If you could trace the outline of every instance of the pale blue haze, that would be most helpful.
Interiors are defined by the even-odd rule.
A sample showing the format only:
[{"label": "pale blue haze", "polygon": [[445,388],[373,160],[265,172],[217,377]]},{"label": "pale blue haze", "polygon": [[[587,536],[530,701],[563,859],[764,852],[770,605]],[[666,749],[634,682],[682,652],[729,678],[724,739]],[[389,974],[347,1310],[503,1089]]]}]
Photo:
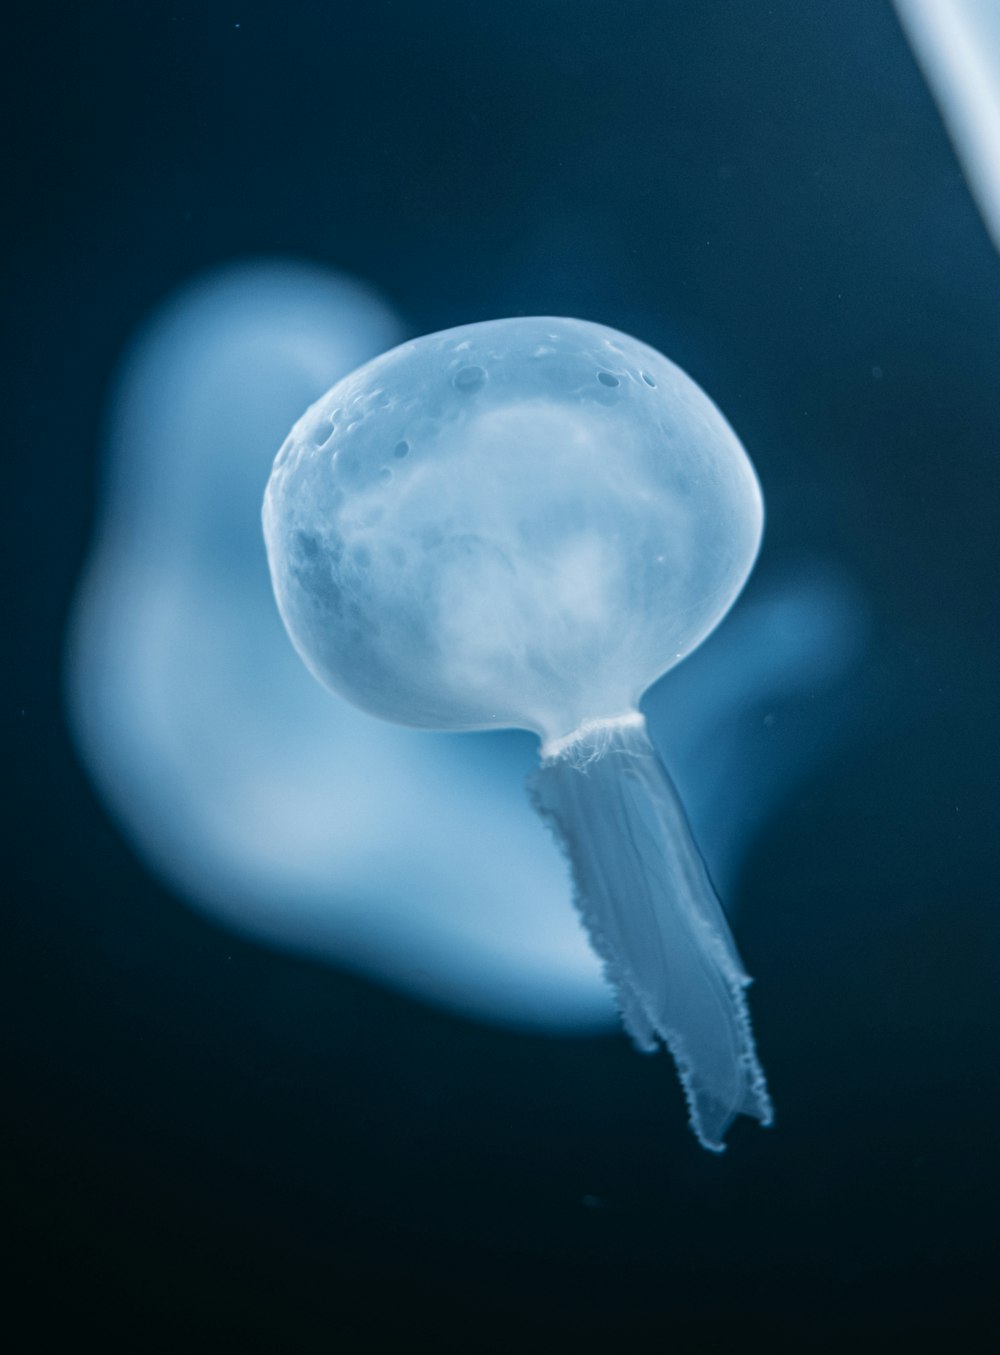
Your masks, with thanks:
[{"label": "pale blue haze", "polygon": [[[403,338],[402,324],[371,290],[324,268],[263,260],[219,269],[183,288],[152,316],[126,355],[108,411],[100,522],[70,627],[67,672],[70,723],[82,759],[115,822],[146,866],[213,919],[248,936],[329,960],[468,1018],[560,1035],[598,1033],[616,1019],[608,990],[571,903],[566,867],[523,793],[523,781],[537,762],[537,740],[517,730],[470,736],[416,731],[371,718],[315,684],[289,645],[274,605],[259,524],[260,489],[286,428],[334,379]],[[858,653],[862,630],[856,591],[827,565],[795,559],[793,571],[755,582],[725,626],[653,687],[641,704],[657,744],[666,751],[701,849],[730,912],[745,892],[741,879],[748,853],[792,789],[845,732],[831,701]]]}]

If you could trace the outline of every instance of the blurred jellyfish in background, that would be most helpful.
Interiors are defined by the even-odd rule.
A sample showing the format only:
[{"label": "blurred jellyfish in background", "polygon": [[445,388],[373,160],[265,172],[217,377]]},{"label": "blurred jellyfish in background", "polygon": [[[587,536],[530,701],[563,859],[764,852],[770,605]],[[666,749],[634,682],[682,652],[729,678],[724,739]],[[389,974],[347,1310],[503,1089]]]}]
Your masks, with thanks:
[{"label": "blurred jellyfish in background", "polygon": [[995,0],[895,0],[897,12],[934,94],[978,206],[995,245],[1000,249],[1000,4]]},{"label": "blurred jellyfish in background", "polygon": [[[308,674],[288,642],[275,607],[260,532],[260,495],[276,451],[297,414],[342,375],[404,338],[402,324],[370,289],[328,271],[291,262],[233,265],[186,287],[154,316],[127,355],[113,396],[102,507],[67,640],[67,691],[71,724],[80,753],[108,809],[145,861],[163,880],[225,924],[271,943],[330,959],[422,999],[477,1018],[539,1030],[584,1031],[613,1027],[618,1018],[573,907],[567,867],[524,795],[523,780],[537,765],[537,742],[530,733],[436,734],[384,724],[329,695]],[[863,609],[849,581],[819,561],[776,580],[757,580],[723,628],[651,690],[642,705],[651,733],[663,747],[714,881],[730,905],[742,862],[766,819],[840,735],[835,692],[863,645]]]}]

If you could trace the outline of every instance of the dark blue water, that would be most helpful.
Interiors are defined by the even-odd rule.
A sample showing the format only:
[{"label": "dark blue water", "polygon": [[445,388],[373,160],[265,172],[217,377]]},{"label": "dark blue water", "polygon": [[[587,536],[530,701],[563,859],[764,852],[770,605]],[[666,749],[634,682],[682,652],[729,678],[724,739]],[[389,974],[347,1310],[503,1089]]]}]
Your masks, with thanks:
[{"label": "dark blue water", "polygon": [[[1000,267],[890,6],[873,0],[772,0],[460,3],[209,3],[91,5],[11,30],[4,264],[6,739],[2,1114],[6,1279],[44,1349],[101,1331],[125,1349],[251,1350],[490,1349],[603,1350],[635,1341],[698,1352],[766,1338],[773,1349],[867,1349],[928,1332],[972,1350],[995,1328],[1000,929],[997,752]],[[419,332],[509,313],[576,314],[638,334],[688,369],[728,413],[758,467],[769,510],[761,583],[818,556],[839,562],[863,590],[873,621],[867,658],[838,697],[851,737],[765,825],[739,887],[739,944],[752,974],[755,1028],[778,1111],[773,1131],[738,1124],[721,1160],[696,1148],[666,1062],[637,1059],[623,1039],[542,1040],[463,1023],[328,969],[241,942],[196,916],[148,875],[107,820],[69,744],[60,689],[62,630],[95,518],[102,411],[118,356],[147,311],[199,268],[271,250],[330,264],[370,280]],[[808,733],[820,710],[804,699],[786,713]]]}]

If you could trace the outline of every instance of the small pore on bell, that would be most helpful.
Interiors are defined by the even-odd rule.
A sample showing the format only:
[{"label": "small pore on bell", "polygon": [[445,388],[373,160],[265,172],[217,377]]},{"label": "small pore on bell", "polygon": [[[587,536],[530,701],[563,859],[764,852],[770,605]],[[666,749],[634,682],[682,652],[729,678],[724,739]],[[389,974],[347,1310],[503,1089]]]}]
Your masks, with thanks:
[{"label": "small pore on bell", "polygon": [[468,365],[459,369],[452,379],[452,384],[455,389],[466,394],[471,394],[479,390],[485,385],[488,378],[485,369],[477,365]]}]

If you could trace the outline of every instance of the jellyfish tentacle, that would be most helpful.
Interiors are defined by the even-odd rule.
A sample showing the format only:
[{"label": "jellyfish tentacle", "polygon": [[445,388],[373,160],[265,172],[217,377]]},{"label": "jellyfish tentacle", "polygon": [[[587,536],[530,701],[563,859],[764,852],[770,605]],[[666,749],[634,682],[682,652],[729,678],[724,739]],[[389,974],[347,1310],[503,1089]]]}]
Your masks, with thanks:
[{"label": "jellyfish tentacle", "polygon": [[749,983],[722,909],[690,831],[681,802],[637,712],[587,725],[578,734],[544,746],[542,765],[528,783],[535,807],[553,830],[571,865],[578,908],[616,996],[626,1029],[641,1050],[652,1050],[658,1036],[673,1056],[688,1103],[692,1128],[704,1147],[722,1152],[725,1131],[737,1114],[749,1114],[768,1126],[773,1117],[764,1074],[757,1058],[744,991]]}]

